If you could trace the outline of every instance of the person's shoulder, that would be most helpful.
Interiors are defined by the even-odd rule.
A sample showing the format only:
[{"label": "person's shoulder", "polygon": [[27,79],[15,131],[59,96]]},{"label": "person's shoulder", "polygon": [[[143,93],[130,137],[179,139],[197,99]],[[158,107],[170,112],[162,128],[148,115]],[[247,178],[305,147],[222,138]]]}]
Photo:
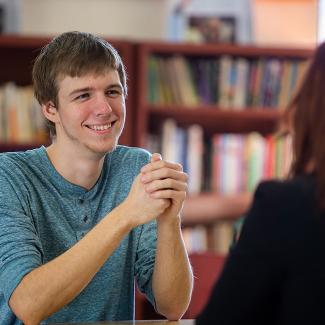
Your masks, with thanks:
[{"label": "person's shoulder", "polygon": [[28,156],[29,156],[28,152],[24,151],[20,151],[16,152],[5,152],[0,154],[0,166],[6,169],[7,168],[10,166],[10,167],[20,162],[28,161]]},{"label": "person's shoulder", "polygon": [[287,197],[293,194],[295,195],[299,193],[302,195],[310,192],[315,187],[314,179],[312,175],[300,175],[302,176],[297,176],[293,178],[285,180],[270,180],[261,182],[257,187],[256,194],[260,195],[264,195],[265,192],[269,195],[272,194],[276,196]]},{"label": "person's shoulder", "polygon": [[285,207],[290,208],[295,207],[296,209],[302,208],[314,203],[315,186],[314,182],[314,178],[310,175],[302,175],[286,180],[274,180],[264,181],[259,184],[255,192],[255,198],[258,202],[262,202],[264,207],[268,207],[271,209],[275,206],[285,208]]},{"label": "person's shoulder", "polygon": [[104,166],[105,170],[109,172],[109,177],[113,177],[119,180],[120,182],[120,178],[123,174],[124,179],[129,179],[131,182],[135,176],[139,173],[142,167],[150,162],[150,158],[151,156],[149,152],[143,149],[134,147],[129,147],[120,145],[115,148],[115,150],[106,155]]},{"label": "person's shoulder", "polygon": [[120,162],[125,161],[133,161],[134,164],[137,161],[144,163],[146,163],[150,161],[151,154],[146,150],[142,148],[136,147],[130,147],[122,145],[118,145],[114,151],[112,153],[112,158],[115,159],[119,160]]},{"label": "person's shoulder", "polygon": [[[252,204],[246,215],[246,217],[240,237],[245,241],[250,242],[251,238],[257,239],[262,243],[266,243],[266,245],[260,247],[267,250],[267,246],[277,238],[278,242],[285,241],[288,236],[289,229],[292,237],[295,232],[296,238],[299,238],[299,233],[305,226],[310,224],[310,215],[315,213],[315,204],[313,179],[307,176],[301,176],[286,180],[270,180],[261,182],[258,186],[255,192]],[[295,225],[294,230],[291,225]]]},{"label": "person's shoulder", "polygon": [[38,159],[39,155],[42,150],[42,148],[36,148],[38,149],[34,149],[25,151],[9,152],[1,153],[0,156],[0,171],[5,172],[16,173],[18,169],[19,170],[25,169],[34,165],[36,160]]}]

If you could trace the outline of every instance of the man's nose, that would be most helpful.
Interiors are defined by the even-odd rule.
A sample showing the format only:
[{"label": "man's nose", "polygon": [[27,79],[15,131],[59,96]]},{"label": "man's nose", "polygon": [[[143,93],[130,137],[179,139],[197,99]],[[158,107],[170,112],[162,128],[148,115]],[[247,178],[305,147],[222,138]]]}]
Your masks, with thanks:
[{"label": "man's nose", "polygon": [[105,96],[98,96],[97,100],[96,98],[95,109],[96,115],[104,115],[112,112],[112,108],[107,97]]}]

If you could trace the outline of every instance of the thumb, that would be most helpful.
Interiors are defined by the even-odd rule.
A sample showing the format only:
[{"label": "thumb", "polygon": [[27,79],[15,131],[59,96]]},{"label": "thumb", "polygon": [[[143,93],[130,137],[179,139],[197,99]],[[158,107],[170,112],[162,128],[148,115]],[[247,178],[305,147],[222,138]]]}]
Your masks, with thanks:
[{"label": "thumb", "polygon": [[153,153],[151,157],[151,162],[153,162],[157,161],[162,160],[162,158],[161,154],[157,153]]}]

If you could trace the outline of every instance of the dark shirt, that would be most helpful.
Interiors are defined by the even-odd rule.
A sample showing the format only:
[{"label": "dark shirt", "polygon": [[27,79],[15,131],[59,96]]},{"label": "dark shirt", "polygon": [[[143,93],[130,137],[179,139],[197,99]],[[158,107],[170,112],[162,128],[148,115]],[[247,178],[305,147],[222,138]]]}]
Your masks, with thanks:
[{"label": "dark shirt", "polygon": [[260,184],[255,193],[253,204],[246,217],[238,243],[231,252],[222,273],[213,290],[208,304],[203,312],[197,318],[196,325],[209,324],[221,325],[226,324],[263,324],[304,324],[308,325],[325,324],[325,213],[318,213],[315,197],[315,184],[313,176],[301,176],[285,182],[275,181],[270,181]]}]

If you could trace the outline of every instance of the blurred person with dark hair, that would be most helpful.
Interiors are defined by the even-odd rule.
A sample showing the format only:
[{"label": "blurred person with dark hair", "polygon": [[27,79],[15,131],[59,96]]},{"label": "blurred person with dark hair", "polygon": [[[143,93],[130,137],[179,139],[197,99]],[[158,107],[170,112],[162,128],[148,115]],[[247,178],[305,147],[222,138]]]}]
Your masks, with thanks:
[{"label": "blurred person with dark hair", "polygon": [[325,315],[323,309],[325,298],[325,149],[324,141],[325,129],[325,44],[323,43],[316,50],[302,82],[287,111],[288,125],[292,141],[293,159],[288,179],[283,181],[266,181],[261,183],[256,190],[253,202],[243,226],[239,240],[227,259],[224,269],[213,290],[209,302],[196,321],[196,325],[213,324],[223,325],[238,324],[325,324]]}]

